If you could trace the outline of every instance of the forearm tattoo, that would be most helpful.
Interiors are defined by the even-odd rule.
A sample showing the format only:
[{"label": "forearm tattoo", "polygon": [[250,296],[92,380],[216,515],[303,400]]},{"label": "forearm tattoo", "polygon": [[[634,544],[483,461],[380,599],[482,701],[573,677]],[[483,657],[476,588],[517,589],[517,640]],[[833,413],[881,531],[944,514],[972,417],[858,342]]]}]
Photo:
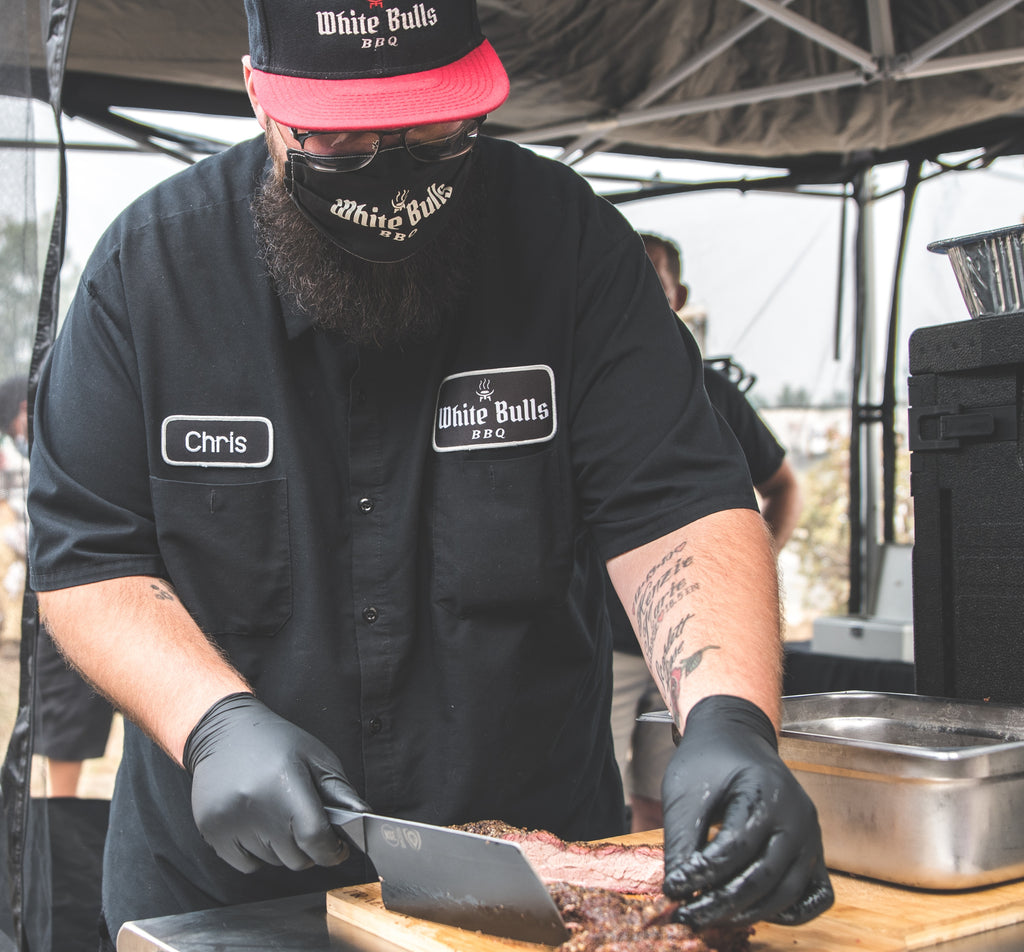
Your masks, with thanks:
[{"label": "forearm tattoo", "polygon": [[[647,657],[652,656],[656,638],[666,616],[688,596],[699,588],[699,584],[688,579],[686,571],[692,564],[694,557],[683,554],[687,544],[685,540],[668,553],[648,572],[635,593],[633,607],[639,640]],[[678,715],[678,696],[680,683],[698,668],[705,653],[710,650],[721,650],[719,645],[706,645],[688,653],[684,635],[686,627],[695,617],[694,612],[685,612],[665,632],[665,646],[662,655],[655,660],[655,673],[661,682],[669,688],[669,702],[674,715]]]}]

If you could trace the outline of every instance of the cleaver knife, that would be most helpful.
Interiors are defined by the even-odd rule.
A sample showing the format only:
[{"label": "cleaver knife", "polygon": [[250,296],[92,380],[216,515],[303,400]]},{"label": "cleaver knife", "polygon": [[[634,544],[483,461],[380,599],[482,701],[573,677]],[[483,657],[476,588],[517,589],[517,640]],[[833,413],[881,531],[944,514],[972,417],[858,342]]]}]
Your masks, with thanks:
[{"label": "cleaver knife", "polygon": [[568,939],[567,929],[550,894],[517,843],[421,823],[325,806],[331,824],[371,859],[380,879],[383,904],[390,911],[470,930],[522,941],[556,945]]}]

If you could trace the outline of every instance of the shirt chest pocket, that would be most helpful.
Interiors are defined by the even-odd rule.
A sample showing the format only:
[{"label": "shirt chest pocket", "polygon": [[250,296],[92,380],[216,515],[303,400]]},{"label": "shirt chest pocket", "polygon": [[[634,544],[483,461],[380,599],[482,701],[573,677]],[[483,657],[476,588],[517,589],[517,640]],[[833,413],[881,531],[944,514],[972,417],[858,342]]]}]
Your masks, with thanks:
[{"label": "shirt chest pocket", "polygon": [[559,455],[550,449],[518,458],[482,459],[471,452],[461,456],[443,455],[436,461],[433,495],[433,526],[432,531],[434,596],[445,609],[461,617],[483,610],[524,610],[563,602],[572,570],[572,517],[560,477],[561,463]]},{"label": "shirt chest pocket", "polygon": [[171,583],[199,626],[209,635],[232,634],[267,636],[275,634],[291,616],[292,596],[287,487],[285,478],[234,484],[214,484],[167,480],[151,477],[151,490],[160,549]]}]

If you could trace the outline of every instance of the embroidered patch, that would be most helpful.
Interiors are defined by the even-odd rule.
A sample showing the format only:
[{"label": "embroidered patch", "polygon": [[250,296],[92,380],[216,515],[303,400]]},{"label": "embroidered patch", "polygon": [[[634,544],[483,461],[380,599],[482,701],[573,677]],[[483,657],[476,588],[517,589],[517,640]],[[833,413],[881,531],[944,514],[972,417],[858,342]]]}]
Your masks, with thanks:
[{"label": "embroidered patch", "polygon": [[173,466],[228,467],[266,467],[273,457],[273,426],[269,419],[262,417],[173,415],[164,419],[161,430],[161,448],[164,461]]},{"label": "embroidered patch", "polygon": [[549,441],[555,436],[557,425],[553,371],[546,364],[472,371],[446,377],[440,385],[434,419],[433,446],[437,452],[520,445]]}]

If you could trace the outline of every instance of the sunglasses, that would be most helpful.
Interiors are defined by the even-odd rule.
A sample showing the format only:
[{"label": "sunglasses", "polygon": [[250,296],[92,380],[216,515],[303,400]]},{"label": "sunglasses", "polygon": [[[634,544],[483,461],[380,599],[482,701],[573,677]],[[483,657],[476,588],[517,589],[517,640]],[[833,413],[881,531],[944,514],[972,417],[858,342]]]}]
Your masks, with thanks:
[{"label": "sunglasses", "polygon": [[435,162],[458,157],[467,153],[473,148],[483,121],[482,117],[471,119],[429,124],[393,130],[377,131],[302,131],[290,129],[309,165],[324,171],[354,171],[368,166],[379,152],[399,147],[380,148],[384,138],[401,137],[401,145],[414,158],[423,162]]}]

